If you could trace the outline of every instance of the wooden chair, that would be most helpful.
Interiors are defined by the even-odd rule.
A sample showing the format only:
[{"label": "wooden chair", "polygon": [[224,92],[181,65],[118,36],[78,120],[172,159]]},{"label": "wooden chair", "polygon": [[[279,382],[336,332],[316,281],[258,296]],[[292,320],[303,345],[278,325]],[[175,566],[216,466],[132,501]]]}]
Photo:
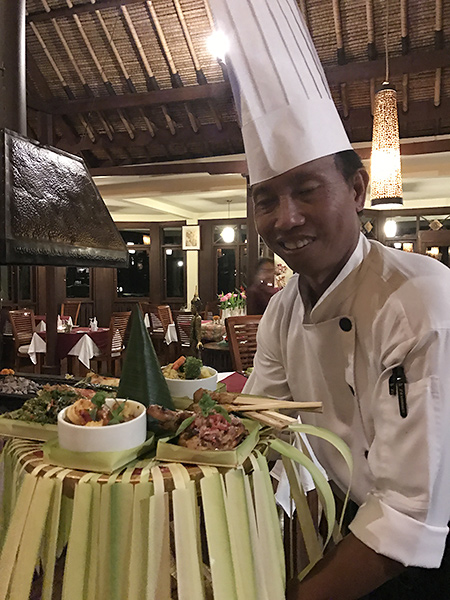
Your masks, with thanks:
[{"label": "wooden chair", "polygon": [[80,311],[81,302],[71,302],[61,303],[61,316],[71,317],[74,326],[78,324],[78,319]]},{"label": "wooden chair", "polygon": [[248,368],[253,366],[253,359],[256,352],[256,337],[261,315],[250,315],[244,316],[228,317],[225,322],[233,369],[239,372],[243,372]]},{"label": "wooden chair", "polygon": [[[29,309],[23,309],[19,310],[13,310],[9,311],[9,317],[13,333],[15,357],[14,369],[19,371],[20,361],[21,359],[25,358],[29,360],[28,352],[32,337],[35,331],[35,324],[34,311]],[[33,369],[39,371],[39,364]]]},{"label": "wooden chair", "polygon": [[165,334],[166,333],[169,325],[174,323],[172,314],[171,309],[169,305],[160,305],[157,307],[158,311],[158,315]]},{"label": "wooden chair", "polygon": [[131,314],[131,310],[127,312],[113,312],[110,320],[108,348],[106,352],[91,359],[91,366],[94,362],[93,368],[97,373],[101,373],[103,363],[106,363],[107,367],[106,373],[113,376],[120,376],[120,368],[117,374],[117,362],[120,366],[120,361],[124,344],[125,334]]},{"label": "wooden chair", "polygon": [[173,311],[173,317],[174,321],[177,335],[178,339],[178,347],[179,353],[188,354],[192,354],[191,343],[191,330],[193,315],[191,312],[181,311]]}]

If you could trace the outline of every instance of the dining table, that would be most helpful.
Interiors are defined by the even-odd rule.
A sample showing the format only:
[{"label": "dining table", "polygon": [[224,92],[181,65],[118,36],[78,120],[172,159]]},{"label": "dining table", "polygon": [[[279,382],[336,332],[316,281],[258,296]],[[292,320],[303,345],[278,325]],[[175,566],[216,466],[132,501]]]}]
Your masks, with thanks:
[{"label": "dining table", "polygon": [[[65,330],[57,332],[56,357],[58,362],[67,357],[76,357],[82,365],[89,369],[90,367],[90,360],[94,357],[104,353],[107,351],[109,339],[109,328],[99,328],[94,331],[87,327],[73,327],[70,332]],[[33,364],[37,363],[37,354],[46,352],[46,331],[40,331],[33,334],[28,353]]]}]

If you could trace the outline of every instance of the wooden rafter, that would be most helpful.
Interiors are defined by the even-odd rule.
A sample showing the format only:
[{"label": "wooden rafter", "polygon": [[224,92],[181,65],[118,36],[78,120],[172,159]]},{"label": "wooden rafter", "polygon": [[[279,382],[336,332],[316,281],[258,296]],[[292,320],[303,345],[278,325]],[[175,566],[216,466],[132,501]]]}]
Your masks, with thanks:
[{"label": "wooden rafter", "polygon": [[[146,131],[136,131],[136,137],[132,144],[136,148],[143,148],[147,146],[150,148],[170,147],[171,144],[177,144],[177,146],[184,146],[186,151],[177,153],[181,159],[188,154],[188,149],[189,145],[193,140],[192,132],[189,127],[178,128],[177,134],[175,138],[166,130],[158,129],[154,138]],[[236,123],[231,122],[225,124],[222,131],[217,130],[214,124],[204,125],[195,136],[196,146],[214,144],[223,146],[228,139],[235,140],[239,143],[239,147],[235,149],[243,152],[240,130]],[[71,144],[68,140],[62,139],[58,143],[59,147],[77,154],[85,150],[89,150],[95,153],[100,149],[104,149],[108,148],[113,152],[115,147],[125,148],[130,146],[130,141],[126,134],[127,133],[117,132],[112,143],[105,135],[98,139],[94,145],[87,137],[80,139],[77,144]]]},{"label": "wooden rafter", "polygon": [[51,15],[44,11],[30,14],[27,17],[27,24],[32,21],[36,23],[50,20],[52,18],[59,19],[72,17],[76,14],[77,15],[94,11],[100,9],[112,8],[120,6],[124,6],[132,4],[136,4],[138,0],[100,0],[94,5],[90,3],[79,5],[74,5],[62,8],[54,9],[51,11]]},{"label": "wooden rafter", "polygon": [[[113,110],[144,106],[168,104],[175,102],[189,102],[197,100],[217,99],[218,100],[231,99],[231,87],[227,82],[199,85],[134,94],[120,95],[102,98],[93,98],[69,101],[55,100],[47,104],[47,111],[56,114],[73,114],[87,112],[95,110]],[[444,50],[435,50],[427,52],[412,52],[407,56],[393,57],[390,61],[390,72],[392,76],[422,72],[450,66],[450,53]],[[325,68],[325,73],[330,84],[352,83],[356,81],[365,81],[375,78],[381,78],[384,74],[385,64],[383,58],[373,61],[361,62]]]},{"label": "wooden rafter", "polygon": [[246,160],[233,160],[231,161],[218,161],[198,163],[199,162],[189,163],[174,163],[143,165],[135,165],[127,167],[120,167],[120,172],[117,168],[101,167],[89,170],[93,176],[111,176],[120,174],[133,176],[156,175],[205,173],[212,175],[231,174],[248,174],[248,169]]}]

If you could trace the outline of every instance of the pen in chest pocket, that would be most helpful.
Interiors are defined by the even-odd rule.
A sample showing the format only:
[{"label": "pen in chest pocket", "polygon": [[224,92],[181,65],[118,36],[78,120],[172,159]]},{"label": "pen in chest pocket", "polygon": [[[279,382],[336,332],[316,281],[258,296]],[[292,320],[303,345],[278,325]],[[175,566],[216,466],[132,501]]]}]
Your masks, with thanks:
[{"label": "pen in chest pocket", "polygon": [[399,411],[402,418],[406,418],[408,411],[406,396],[406,389],[405,385],[407,382],[403,366],[399,365],[399,366],[393,368],[392,373],[389,379],[389,391],[390,395],[397,395],[399,407]]}]

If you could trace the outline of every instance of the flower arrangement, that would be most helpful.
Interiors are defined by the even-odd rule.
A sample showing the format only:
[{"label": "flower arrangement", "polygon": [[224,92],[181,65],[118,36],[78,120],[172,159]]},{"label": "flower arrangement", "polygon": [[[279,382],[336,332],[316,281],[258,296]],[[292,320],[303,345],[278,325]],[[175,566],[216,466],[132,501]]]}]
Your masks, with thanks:
[{"label": "flower arrangement", "polygon": [[241,309],[245,308],[246,304],[246,295],[245,290],[237,290],[234,292],[229,292],[226,294],[223,293],[218,295],[221,310],[230,309]]}]

